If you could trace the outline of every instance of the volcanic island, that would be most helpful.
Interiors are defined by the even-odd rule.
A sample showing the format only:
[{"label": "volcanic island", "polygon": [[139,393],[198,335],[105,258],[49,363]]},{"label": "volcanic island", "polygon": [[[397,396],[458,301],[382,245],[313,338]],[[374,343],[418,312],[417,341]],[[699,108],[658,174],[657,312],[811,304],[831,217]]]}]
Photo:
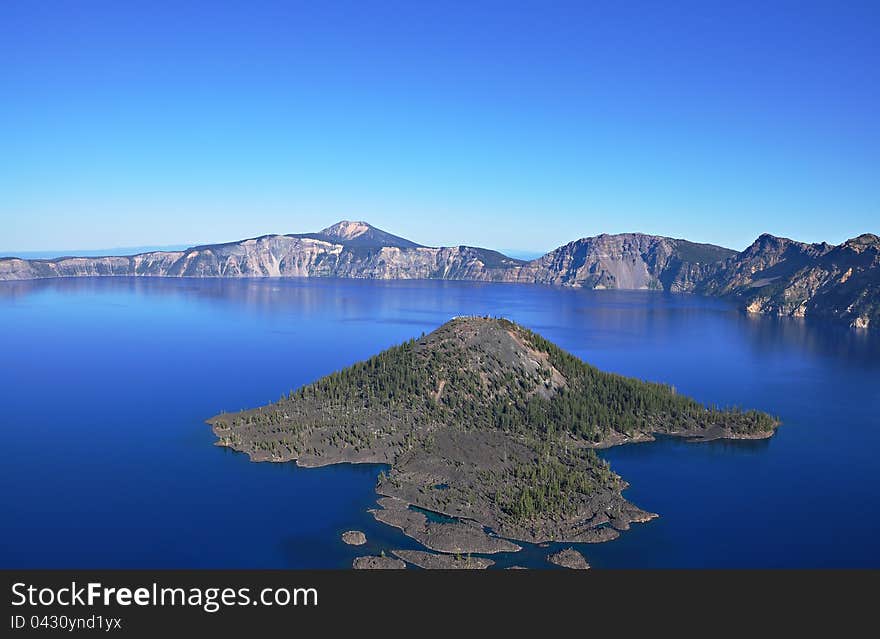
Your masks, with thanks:
[{"label": "volcanic island", "polygon": [[401,567],[401,561],[424,568],[484,568],[496,563],[484,555],[519,551],[522,543],[592,543],[612,540],[636,522],[645,522],[657,516],[632,504],[621,494],[628,485],[596,452],[599,448],[653,440],[655,435],[677,436],[696,441],[767,438],[773,434],[780,421],[761,411],[710,407],[678,393],[673,387],[600,371],[523,326],[503,318],[470,316],[453,318],[439,328],[295,390],[270,405],[234,413],[223,413],[208,420],[219,444],[247,454],[255,462],[294,462],[304,468],[343,463],[386,464],[377,481],[378,503],[371,512],[378,521],[396,527],[423,546],[426,551],[390,551],[391,557],[357,557],[354,567]]}]

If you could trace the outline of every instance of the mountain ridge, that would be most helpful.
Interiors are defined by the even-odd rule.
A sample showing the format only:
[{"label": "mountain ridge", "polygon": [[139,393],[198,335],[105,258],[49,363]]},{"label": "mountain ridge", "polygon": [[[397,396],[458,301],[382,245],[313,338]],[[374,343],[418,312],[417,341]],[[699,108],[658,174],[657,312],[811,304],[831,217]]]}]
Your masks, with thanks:
[{"label": "mountain ridge", "polygon": [[834,246],[825,242],[809,244],[765,233],[742,251],[680,239],[640,233],[603,234],[579,238],[530,261],[512,258],[491,249],[469,246],[431,247],[391,234],[362,221],[343,220],[316,233],[264,235],[239,241],[196,246],[177,251],[156,251],[125,256],[28,259],[0,256],[0,281],[69,277],[121,276],[188,277],[329,277],[379,279],[432,279],[543,284],[595,289],[660,290],[732,298],[747,312],[796,317],[820,317],[863,329],[880,325],[880,238],[868,232]]}]

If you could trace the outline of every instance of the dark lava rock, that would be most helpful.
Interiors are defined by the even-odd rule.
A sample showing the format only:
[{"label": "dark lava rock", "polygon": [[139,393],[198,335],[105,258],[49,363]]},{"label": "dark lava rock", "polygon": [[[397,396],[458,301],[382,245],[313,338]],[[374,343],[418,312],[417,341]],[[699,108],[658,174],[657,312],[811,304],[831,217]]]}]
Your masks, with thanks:
[{"label": "dark lava rock", "polygon": [[355,558],[352,565],[354,569],[364,570],[377,569],[406,569],[405,563],[399,559],[391,557],[379,556],[361,556]]},{"label": "dark lava rock", "polygon": [[347,531],[342,534],[342,541],[349,545],[362,545],[366,543],[366,537],[364,533],[360,531],[353,530]]},{"label": "dark lava rock", "polygon": [[548,561],[554,564],[571,569],[585,570],[590,568],[589,564],[581,553],[572,548],[568,548],[556,553],[548,556]]},{"label": "dark lava rock", "polygon": [[480,557],[473,557],[464,555],[442,554],[411,550],[394,550],[393,554],[410,563],[424,569],[485,569],[494,564],[492,560]]}]

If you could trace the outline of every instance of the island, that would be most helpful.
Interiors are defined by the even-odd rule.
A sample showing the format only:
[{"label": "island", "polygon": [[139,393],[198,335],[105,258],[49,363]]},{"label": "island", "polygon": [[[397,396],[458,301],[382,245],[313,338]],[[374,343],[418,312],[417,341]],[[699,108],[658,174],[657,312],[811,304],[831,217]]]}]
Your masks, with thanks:
[{"label": "island", "polygon": [[[340,463],[386,464],[377,481],[378,507],[371,512],[378,521],[394,526],[432,552],[460,555],[517,552],[520,543],[591,543],[611,540],[634,523],[657,517],[628,501],[622,494],[627,485],[597,453],[597,449],[669,435],[695,440],[767,438],[773,434],[780,420],[760,411],[706,406],[666,385],[600,371],[525,327],[500,317],[455,317],[440,327],[289,393],[273,404],[209,419],[219,445],[249,454],[251,461],[289,462],[308,468]],[[427,554],[395,553],[410,563],[429,566],[450,564]],[[470,565],[483,567],[491,564],[471,559]]]},{"label": "island", "polygon": [[588,563],[581,553],[570,547],[552,554],[547,557],[547,561],[564,568],[579,570],[585,570],[590,568]]},{"label": "island", "polygon": [[343,533],[341,536],[342,541],[348,545],[353,545],[357,546],[366,544],[367,539],[363,532],[355,530],[350,530]]}]

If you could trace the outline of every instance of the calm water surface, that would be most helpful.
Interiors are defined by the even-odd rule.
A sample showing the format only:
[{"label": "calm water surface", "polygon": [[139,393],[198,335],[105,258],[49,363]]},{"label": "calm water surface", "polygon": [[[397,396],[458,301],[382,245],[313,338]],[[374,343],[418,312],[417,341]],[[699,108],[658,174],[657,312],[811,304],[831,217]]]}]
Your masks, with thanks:
[{"label": "calm water surface", "polygon": [[[618,541],[581,548],[595,567],[880,567],[880,337],[817,323],[746,317],[722,301],[650,292],[580,291],[521,285],[320,280],[179,280],[122,278],[0,283],[0,419],[4,447],[0,475],[0,567],[347,567],[358,553],[417,546],[394,530],[376,523],[365,510],[373,505],[377,466],[340,466],[307,471],[290,464],[252,464],[245,456],[212,446],[214,439],[204,419],[222,410],[235,410],[273,401],[284,392],[437,326],[455,314],[504,314],[603,369],[669,383],[705,402],[758,408],[780,416],[785,424],[771,441],[689,444],[673,439],[615,448],[603,453],[630,484],[627,497],[662,517],[623,534]],[[498,563],[541,565],[548,550],[530,547]],[[370,541],[365,550],[341,544],[339,533],[350,528],[364,529]]]}]

